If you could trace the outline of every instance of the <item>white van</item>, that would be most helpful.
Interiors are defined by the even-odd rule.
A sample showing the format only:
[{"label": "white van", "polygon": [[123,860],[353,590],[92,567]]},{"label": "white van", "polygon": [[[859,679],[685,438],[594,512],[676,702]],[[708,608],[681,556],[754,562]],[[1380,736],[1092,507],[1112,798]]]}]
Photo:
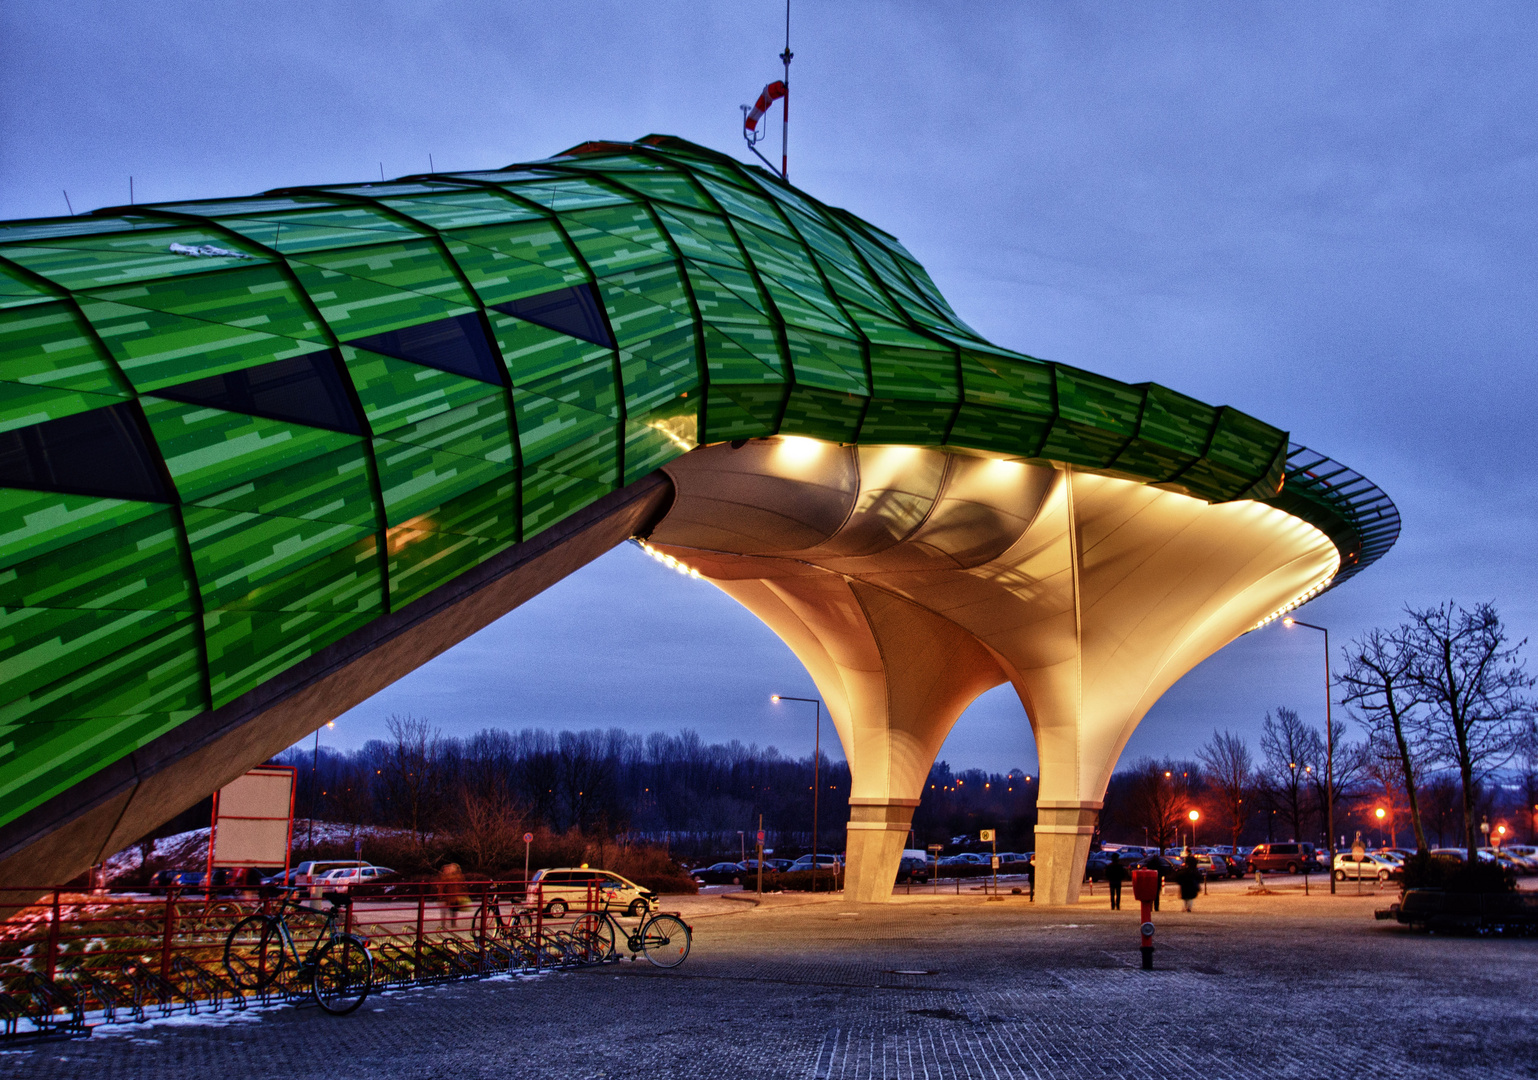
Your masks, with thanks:
[{"label": "white van", "polygon": [[623,912],[635,918],[656,909],[659,901],[658,895],[613,872],[585,867],[543,869],[535,873],[530,882],[531,901],[536,895],[546,916],[561,918],[570,910],[585,910],[591,896],[598,908]]}]

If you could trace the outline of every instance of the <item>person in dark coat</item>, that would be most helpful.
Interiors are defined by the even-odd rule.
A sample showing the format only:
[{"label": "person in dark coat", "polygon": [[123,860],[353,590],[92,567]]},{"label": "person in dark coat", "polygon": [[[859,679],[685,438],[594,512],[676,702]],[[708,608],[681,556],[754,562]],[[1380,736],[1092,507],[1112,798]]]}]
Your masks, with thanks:
[{"label": "person in dark coat", "polygon": [[1144,864],[1144,868],[1155,871],[1158,875],[1158,885],[1153,904],[1155,912],[1160,910],[1160,899],[1165,883],[1165,873],[1163,863],[1159,855],[1155,854],[1148,857]]},{"label": "person in dark coat", "polygon": [[1107,869],[1107,881],[1110,893],[1110,910],[1121,910],[1121,901],[1122,884],[1128,872],[1123,868],[1119,852],[1112,852]]},{"label": "person in dark coat", "polygon": [[1194,855],[1187,854],[1181,869],[1175,875],[1179,888],[1185,911],[1190,913],[1193,909],[1193,901],[1200,892],[1201,880],[1201,875]]}]

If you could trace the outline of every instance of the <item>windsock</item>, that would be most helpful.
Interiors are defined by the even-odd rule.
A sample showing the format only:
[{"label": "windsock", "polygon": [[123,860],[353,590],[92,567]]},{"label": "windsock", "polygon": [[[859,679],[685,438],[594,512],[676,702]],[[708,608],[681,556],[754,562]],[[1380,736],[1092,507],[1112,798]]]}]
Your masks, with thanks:
[{"label": "windsock", "polygon": [[783,81],[776,80],[767,85],[761,93],[752,109],[745,114],[744,121],[744,133],[755,133],[760,120],[775,101],[786,96],[787,88]]}]

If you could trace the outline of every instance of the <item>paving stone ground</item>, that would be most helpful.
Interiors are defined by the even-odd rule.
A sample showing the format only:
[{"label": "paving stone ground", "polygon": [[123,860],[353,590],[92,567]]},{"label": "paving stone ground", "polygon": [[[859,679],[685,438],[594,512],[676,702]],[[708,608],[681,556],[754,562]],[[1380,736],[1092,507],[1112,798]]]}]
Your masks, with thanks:
[{"label": "paving stone ground", "polygon": [[1167,907],[1158,917],[1157,971],[1139,970],[1136,904],[1111,913],[1102,894],[1071,908],[1038,907],[1017,896],[991,903],[977,895],[914,894],[883,906],[772,898],[760,907],[698,897],[680,905],[695,924],[694,951],[682,969],[663,973],[642,962],[527,978],[465,983],[379,995],[350,1018],[330,1018],[313,1009],[282,1008],[212,1024],[182,1021],[123,1026],[84,1039],[0,1052],[0,1077],[51,1078],[459,1078],[782,1078],[840,1080],[1060,1077],[1535,1077],[1538,1065],[1538,939],[1427,937],[1371,918],[1392,896],[1278,894],[1254,898],[1237,882],[1215,890],[1189,915]]}]

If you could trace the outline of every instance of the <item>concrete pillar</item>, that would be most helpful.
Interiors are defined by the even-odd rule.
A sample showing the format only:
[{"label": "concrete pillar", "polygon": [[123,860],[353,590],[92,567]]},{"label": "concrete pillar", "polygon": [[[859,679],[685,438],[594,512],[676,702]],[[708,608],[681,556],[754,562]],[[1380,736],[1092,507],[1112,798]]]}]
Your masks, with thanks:
[{"label": "concrete pillar", "polygon": [[915,810],[919,802],[918,798],[879,799],[851,797],[847,839],[844,896],[846,900],[861,902],[887,901],[890,897]]},{"label": "concrete pillar", "polygon": [[1092,838],[1103,802],[1073,802],[1038,800],[1038,819],[1035,831],[1036,877],[1036,902],[1046,904],[1072,904],[1078,901]]}]

